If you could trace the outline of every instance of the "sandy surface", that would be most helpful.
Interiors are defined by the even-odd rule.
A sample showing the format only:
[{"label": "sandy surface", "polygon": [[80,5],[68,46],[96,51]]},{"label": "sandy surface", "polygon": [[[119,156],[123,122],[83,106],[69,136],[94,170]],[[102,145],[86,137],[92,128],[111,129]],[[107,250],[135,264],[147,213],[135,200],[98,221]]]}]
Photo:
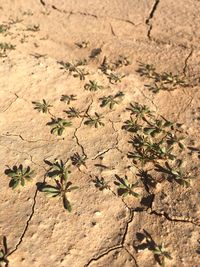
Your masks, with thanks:
[{"label": "sandy surface", "polygon": [[[8,267],[88,267],[142,267],[159,266],[151,249],[137,249],[139,236],[146,231],[150,234],[155,243],[159,245],[163,243],[166,251],[170,253],[172,259],[165,259],[166,266],[200,267],[200,238],[199,233],[200,219],[199,198],[200,178],[198,170],[200,155],[199,129],[200,125],[200,87],[199,82],[200,60],[200,32],[199,25],[200,1],[196,0],[115,0],[111,1],[89,0],[39,0],[35,1],[9,0],[0,0],[0,24],[4,30],[0,31],[0,43],[12,44],[14,49],[0,49],[0,217],[0,235],[6,237],[8,250],[5,256]],[[148,188],[140,181],[138,170],[127,156],[132,146],[129,141],[132,133],[122,130],[122,125],[131,115],[126,109],[134,101],[147,106],[158,116],[162,116],[171,121],[183,124],[184,150],[176,155],[184,160],[184,169],[194,177],[187,189],[174,181],[170,182],[149,165],[143,170],[149,171],[156,182],[154,187]],[[53,181],[46,175],[49,167],[43,160],[62,159],[65,163],[75,152],[86,157],[86,166],[77,167],[71,164],[70,180],[80,188],[67,194],[73,207],[71,214],[65,210],[60,198],[47,198],[35,184]],[[154,65],[159,73],[166,72],[176,74],[188,81],[187,87],[178,86],[174,91],[159,91],[156,95],[145,86],[150,80],[137,72],[139,62]],[[25,187],[9,188],[10,178],[4,173],[7,168],[20,164],[30,167],[36,174],[32,181],[26,183]],[[119,67],[116,72],[125,75],[121,82],[114,84],[110,83],[108,77],[99,68],[105,57],[114,63],[120,55],[128,56],[131,64]],[[140,194],[139,200],[132,196],[118,196],[115,174],[123,178],[126,174],[131,182],[139,181],[139,186],[136,191]],[[92,117],[96,112],[103,115],[102,122],[106,125],[96,128],[85,125],[86,118],[68,118],[65,111],[73,107]],[[82,67],[89,73],[84,80],[74,77],[57,62],[73,62],[86,59],[88,64]],[[51,128],[47,124],[53,117],[62,118],[72,122],[71,126],[66,128],[61,137],[50,133]],[[116,94],[120,91],[124,93],[123,100],[111,110],[108,106],[101,107],[99,98]],[[34,109],[33,101],[42,101],[43,98],[52,105],[49,113],[40,113]],[[94,177],[103,177],[109,184],[109,188],[101,191],[93,183]],[[96,80],[104,89],[93,91],[85,90],[84,86],[90,80]],[[69,104],[60,101],[61,96],[75,94],[77,99]],[[94,58],[90,58],[91,50],[101,48],[101,53]],[[79,48],[75,43],[88,42],[87,48]]]}]

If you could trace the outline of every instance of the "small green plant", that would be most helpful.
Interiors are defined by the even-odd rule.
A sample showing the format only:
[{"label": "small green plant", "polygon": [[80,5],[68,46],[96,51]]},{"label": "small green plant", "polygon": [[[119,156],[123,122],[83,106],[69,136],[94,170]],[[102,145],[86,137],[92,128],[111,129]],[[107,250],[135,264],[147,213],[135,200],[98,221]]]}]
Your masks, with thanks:
[{"label": "small green plant", "polygon": [[42,103],[33,101],[33,102],[31,103],[35,105],[34,110],[35,108],[38,112],[47,113],[48,113],[50,109],[52,106],[52,105],[48,103],[44,98],[42,101]]},{"label": "small green plant", "polygon": [[165,119],[155,119],[152,123],[148,122],[148,126],[144,128],[144,133],[148,135],[151,135],[153,137],[157,134],[161,133],[163,133],[161,132],[166,133],[165,129],[173,126],[173,123],[169,121],[168,121]]},{"label": "small green plant", "polygon": [[69,121],[64,120],[66,119],[58,118],[51,118],[52,121],[47,123],[47,125],[51,126],[52,127],[51,132],[53,134],[57,134],[55,135],[61,136],[63,133],[66,127],[68,127],[72,125],[73,124]]},{"label": "small green plant", "polygon": [[78,99],[76,98],[77,96],[72,94],[70,95],[62,95],[60,99],[60,101],[65,102],[69,105],[71,102],[71,101],[75,101]]},{"label": "small green plant", "polygon": [[7,43],[3,42],[5,43],[0,43],[0,57],[6,57],[6,51],[9,50],[14,50],[15,48],[15,46],[9,43]]},{"label": "small green plant", "polygon": [[101,121],[103,117],[103,116],[98,114],[98,112],[97,114],[96,111],[94,116],[87,115],[87,119],[84,123],[85,125],[94,126],[96,128],[98,128],[100,126],[105,126],[105,124]]},{"label": "small green plant", "polygon": [[135,71],[137,72],[141,75],[139,76],[144,76],[148,78],[153,78],[155,77],[155,73],[156,69],[152,64],[145,64],[141,62],[139,64],[139,68]]},{"label": "small green plant", "polygon": [[68,108],[70,109],[63,111],[67,113],[68,118],[78,118],[82,117],[82,112],[75,108],[71,107]]},{"label": "small green plant", "polygon": [[1,24],[0,27],[0,33],[5,33],[9,28],[9,26],[4,24]]},{"label": "small green plant", "polygon": [[130,107],[126,109],[131,112],[131,115],[134,115],[136,117],[136,121],[140,119],[146,120],[147,117],[153,117],[153,114],[151,110],[150,112],[150,110],[146,105],[142,105],[136,102],[134,104],[130,103]]},{"label": "small green plant", "polygon": [[73,165],[79,168],[81,165],[85,166],[86,168],[86,164],[85,162],[87,158],[86,155],[79,155],[79,153],[75,152],[77,153],[73,153],[75,154],[71,156],[71,160]]},{"label": "small green plant", "polygon": [[126,75],[122,75],[118,73],[109,72],[111,73],[107,74],[107,77],[110,83],[112,84],[116,84],[122,81],[122,80],[125,76]]},{"label": "small green plant", "polygon": [[94,91],[100,90],[104,88],[103,86],[99,85],[98,84],[95,80],[89,80],[89,83],[86,83],[84,86],[85,90]]},{"label": "small green plant", "polygon": [[59,62],[58,62],[62,67],[60,68],[65,69],[69,71],[69,73],[73,75],[74,78],[79,77],[80,80],[85,80],[85,76],[89,74],[86,70],[81,67],[87,64],[87,61],[85,60],[80,60],[74,63],[66,62],[61,61]]},{"label": "small green plant", "polygon": [[62,199],[64,208],[70,213],[72,209],[71,204],[67,197],[67,193],[68,193],[79,188],[76,186],[72,186],[72,182],[69,181],[69,175],[70,173],[69,166],[66,166],[66,162],[65,164],[62,160],[57,160],[53,163],[52,163],[48,161],[44,161],[50,166],[50,170],[47,172],[47,176],[53,179],[55,185],[47,184],[45,183],[38,186],[39,190],[47,195],[51,197],[59,197]]},{"label": "small green plant", "polygon": [[147,249],[153,253],[155,261],[161,266],[164,267],[165,265],[165,260],[166,258],[170,260],[172,260],[172,257],[169,252],[166,251],[163,244],[156,244],[156,243],[151,236],[146,230],[143,230],[144,233],[137,233],[137,236],[141,244],[134,246],[137,251],[139,250],[143,250]]},{"label": "small green plant", "polygon": [[31,171],[30,167],[29,166],[24,168],[22,164],[20,164],[19,167],[15,166],[12,167],[14,168],[10,168],[8,165],[8,169],[5,170],[5,174],[12,179],[10,180],[9,184],[9,188],[10,187],[13,189],[15,189],[18,185],[25,186],[25,182],[27,181],[31,181],[34,176],[34,171]]},{"label": "small green plant", "polygon": [[105,189],[110,189],[109,182],[106,182],[104,178],[102,177],[100,177],[100,178],[96,176],[94,180],[91,181],[94,183],[95,187],[99,189],[101,191],[103,191]]},{"label": "small green plant", "polygon": [[29,31],[31,31],[36,32],[40,30],[40,25],[38,24],[36,25],[32,25],[28,26],[26,30]]},{"label": "small green plant", "polygon": [[75,44],[75,45],[82,49],[83,48],[87,48],[89,45],[89,41],[84,41],[76,43]]},{"label": "small green plant", "polygon": [[142,129],[142,126],[140,125],[131,117],[130,119],[125,121],[123,126],[122,127],[123,130],[125,130],[129,132],[137,132]]},{"label": "small green plant", "polygon": [[7,240],[5,236],[4,235],[1,241],[0,239],[0,267],[5,265],[1,265],[4,264],[6,265],[4,266],[8,266],[9,261],[8,261],[7,257],[8,253]]},{"label": "small green plant", "polygon": [[162,166],[158,164],[155,165],[156,168],[155,169],[156,171],[161,172],[167,174],[167,179],[170,181],[174,180],[175,181],[179,184],[183,186],[188,187],[190,186],[190,181],[192,178],[192,177],[184,172],[180,167],[180,166],[182,163],[182,161],[177,161],[177,166],[174,167],[170,166],[168,162],[165,162],[165,166]]},{"label": "small green plant", "polygon": [[138,181],[132,184],[128,182],[128,177],[126,176],[123,178],[122,178],[117,175],[115,175],[115,178],[118,180],[113,183],[118,186],[118,195],[121,196],[126,197],[124,196],[131,195],[137,198],[139,197],[139,194],[133,191],[134,189],[138,187],[139,183]]},{"label": "small green plant", "polygon": [[131,63],[130,59],[127,57],[123,55],[119,55],[118,59],[114,62],[115,68],[117,68],[130,65]]},{"label": "small green plant", "polygon": [[115,96],[110,95],[106,97],[105,96],[101,98],[98,99],[102,101],[102,102],[100,106],[103,107],[107,106],[108,105],[110,109],[114,109],[113,108],[115,104],[119,104],[121,102],[124,95],[124,93],[122,92],[118,92],[118,93],[114,95]]}]

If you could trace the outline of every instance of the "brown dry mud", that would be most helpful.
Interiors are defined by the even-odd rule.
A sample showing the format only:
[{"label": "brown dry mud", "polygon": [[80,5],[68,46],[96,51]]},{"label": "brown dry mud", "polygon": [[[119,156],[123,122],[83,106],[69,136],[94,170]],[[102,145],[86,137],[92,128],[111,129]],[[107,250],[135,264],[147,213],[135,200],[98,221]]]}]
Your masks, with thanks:
[{"label": "brown dry mud", "polygon": [[[170,253],[171,259],[165,258],[165,266],[200,267],[200,211],[199,207],[200,193],[200,176],[198,171],[200,156],[200,77],[200,31],[199,27],[200,1],[196,0],[110,0],[39,0],[35,1],[9,0],[0,0],[0,175],[0,237],[6,237],[8,250],[5,254],[0,266],[19,267],[88,267],[141,267],[160,266],[159,258],[153,252],[150,246],[145,247],[145,240],[150,242],[145,233],[152,237],[151,244],[163,244],[165,251]],[[154,186],[145,186],[144,180],[140,180],[137,168],[127,156],[132,146],[129,141],[132,133],[122,130],[123,123],[131,116],[126,109],[130,103],[137,102],[146,105],[156,114],[176,123],[183,124],[184,140],[185,149],[179,154],[184,160],[184,168],[192,177],[189,187],[185,187],[176,182],[163,179],[163,175],[150,168],[150,173],[156,182]],[[80,188],[67,194],[72,205],[72,212],[65,211],[60,198],[49,198],[37,188],[36,183],[51,182],[47,175],[49,167],[44,160],[62,159],[65,163],[75,152],[86,157],[85,165],[78,168],[72,164],[70,168],[70,181]],[[177,86],[174,91],[162,90],[155,94],[145,86],[149,80],[137,72],[139,62],[154,65],[159,73],[167,72],[178,75],[188,82],[187,87]],[[13,189],[9,187],[10,178],[5,174],[6,168],[21,165],[30,167],[36,174],[32,181]],[[130,60],[130,64],[119,68],[115,71],[126,76],[118,84],[110,83],[108,77],[99,68],[105,57],[113,63],[120,55],[126,55]],[[127,176],[131,182],[139,181],[139,186],[136,190],[140,197],[118,195],[116,183],[116,175],[122,177]],[[102,114],[104,126],[96,128],[85,125],[85,117],[77,118],[68,118],[66,111],[71,107],[76,108],[86,115],[92,117],[95,113]],[[63,68],[59,62],[73,62],[86,59],[88,64],[83,67],[89,74],[82,80]],[[51,128],[48,124],[52,118],[63,118],[73,123],[59,136],[51,133]],[[112,109],[100,106],[102,97],[116,94],[120,91],[124,93],[123,100]],[[49,113],[40,113],[34,108],[33,101],[40,101],[44,99],[52,105]],[[84,90],[84,85],[93,79],[105,88],[95,91]],[[103,177],[109,184],[108,189],[98,190],[93,181],[96,177]],[[75,94],[77,99],[68,104],[60,100],[61,96]],[[100,54],[93,58],[90,57],[92,49],[101,48]],[[76,44],[84,41],[88,42],[87,47],[81,48]],[[13,49],[5,48],[3,44],[11,44]]]}]

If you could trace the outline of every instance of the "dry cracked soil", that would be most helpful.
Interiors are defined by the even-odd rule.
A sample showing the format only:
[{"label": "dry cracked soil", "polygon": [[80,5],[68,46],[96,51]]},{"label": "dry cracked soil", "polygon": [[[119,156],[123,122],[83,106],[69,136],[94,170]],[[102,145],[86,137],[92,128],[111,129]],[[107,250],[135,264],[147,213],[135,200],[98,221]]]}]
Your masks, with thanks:
[{"label": "dry cracked soil", "polygon": [[[199,201],[200,176],[198,170],[200,155],[200,140],[199,136],[200,120],[200,27],[200,0],[194,0],[74,0],[0,0],[0,7],[0,209],[0,266],[19,267],[149,267],[153,266],[184,267],[200,267],[200,216]],[[34,171],[33,178],[29,180],[29,169]],[[79,187],[74,190],[70,190],[74,185]]]}]

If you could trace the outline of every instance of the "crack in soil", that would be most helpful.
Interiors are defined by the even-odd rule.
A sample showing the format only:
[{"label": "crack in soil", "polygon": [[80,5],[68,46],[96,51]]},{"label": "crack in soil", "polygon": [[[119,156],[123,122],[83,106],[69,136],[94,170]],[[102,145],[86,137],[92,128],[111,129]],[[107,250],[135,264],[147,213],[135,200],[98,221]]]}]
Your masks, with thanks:
[{"label": "crack in soil", "polygon": [[34,214],[36,202],[37,192],[38,194],[38,189],[36,189],[33,199],[33,204],[32,206],[30,215],[27,221],[26,220],[26,224],[21,236],[17,244],[14,249],[10,252],[9,252],[7,256],[9,256],[15,252],[18,248],[22,242],[28,228],[30,222]]},{"label": "crack in soil", "polygon": [[146,20],[145,22],[148,27],[147,37],[151,40],[151,33],[153,26],[151,22],[151,21],[153,18],[158,6],[160,2],[160,0],[155,0],[155,1],[151,10],[149,16]]},{"label": "crack in soil", "polygon": [[130,215],[125,227],[123,236],[119,244],[116,245],[111,247],[112,248],[107,249],[106,251],[95,257],[94,257],[91,259],[89,261],[85,266],[84,264],[84,267],[88,267],[92,262],[97,261],[101,258],[113,251],[119,249],[124,248],[124,244],[127,234],[129,225],[132,221],[134,216],[134,212],[133,211],[129,209]]},{"label": "crack in soil", "polygon": [[194,51],[194,50],[192,47],[188,55],[185,60],[183,69],[183,73],[186,78],[187,74],[186,72],[188,67],[188,62]]},{"label": "crack in soil", "polygon": [[2,112],[1,110],[0,113],[4,113],[5,112],[16,102],[19,97],[16,93],[14,94],[16,98],[12,101],[11,102],[8,106],[9,107],[5,108]]}]

